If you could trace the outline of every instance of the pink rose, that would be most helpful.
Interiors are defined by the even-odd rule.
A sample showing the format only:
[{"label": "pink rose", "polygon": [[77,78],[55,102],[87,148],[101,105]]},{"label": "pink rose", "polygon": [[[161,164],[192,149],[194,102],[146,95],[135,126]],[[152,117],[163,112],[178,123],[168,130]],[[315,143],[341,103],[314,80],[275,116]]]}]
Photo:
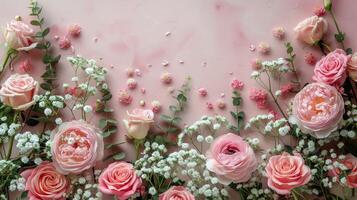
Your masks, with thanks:
[{"label": "pink rose", "polygon": [[336,49],[336,50],[330,53],[326,56],[319,60],[316,64],[314,69],[314,73],[313,80],[317,82],[322,82],[335,87],[338,88],[343,84],[346,78],[346,73],[347,63],[349,60],[350,56],[347,56],[344,51],[340,49]]},{"label": "pink rose", "polygon": [[33,97],[38,93],[39,86],[38,82],[33,79],[32,77],[27,74],[13,74],[3,83],[0,90],[0,94],[2,102],[16,110],[25,110],[34,104],[35,102]]},{"label": "pink rose", "polygon": [[35,33],[33,29],[28,26],[28,25],[21,21],[18,21],[12,20],[3,31],[3,35],[7,46],[10,48],[15,49],[19,51],[23,50],[27,51],[32,49],[36,47],[37,43],[35,43]]},{"label": "pink rose", "polygon": [[170,189],[163,193],[159,195],[159,200],[195,200],[194,196],[188,191],[187,191],[185,187],[181,186],[172,186]]},{"label": "pink rose", "polygon": [[243,138],[232,133],[228,133],[219,137],[214,140],[206,154],[207,158],[206,166],[209,171],[216,173],[217,177],[221,183],[227,185],[232,182],[239,183],[248,181],[250,179],[251,175],[256,169],[257,165],[257,161],[253,150],[248,143],[243,140]]},{"label": "pink rose", "polygon": [[297,38],[302,41],[306,42],[308,44],[312,45],[321,40],[321,39],[326,32],[328,27],[328,23],[327,22],[324,18],[316,16],[312,16],[304,20],[297,25],[294,29],[295,33],[297,34]]},{"label": "pink rose", "polygon": [[40,165],[33,169],[28,169],[20,174],[26,179],[26,184],[25,188],[28,193],[29,200],[65,200],[66,193],[69,188],[69,182],[64,175],[60,174],[55,168],[53,164],[46,161],[41,163]]},{"label": "pink rose", "polygon": [[[352,155],[353,154],[348,154],[344,160],[340,161],[339,162],[343,164],[350,172],[347,174],[346,179],[346,185],[351,188],[357,188],[357,158]],[[339,178],[341,174],[341,170],[339,168],[335,168],[329,172],[329,175],[332,176]]]},{"label": "pink rose", "polygon": [[99,178],[98,183],[99,181],[99,190],[106,194],[110,194],[115,195],[120,200],[125,200],[132,196],[140,190],[142,185],[142,180],[137,176],[132,164],[124,162],[114,162],[109,165],[102,173]]},{"label": "pink rose", "polygon": [[103,138],[102,137],[97,129],[91,125],[83,121],[69,121],[71,122],[66,122],[60,125],[57,129],[52,132],[51,138],[52,144],[51,148],[53,163],[58,171],[64,174],[78,174],[94,166],[96,162],[102,159],[104,150]]},{"label": "pink rose", "polygon": [[151,125],[153,122],[154,114],[152,110],[134,109],[131,113],[127,112],[129,119],[127,120],[123,120],[125,127],[127,130],[127,137],[137,139],[141,139],[145,138],[149,130]]},{"label": "pink rose", "polygon": [[347,69],[349,77],[356,82],[357,82],[357,53],[354,53],[351,58],[349,62],[348,61]]},{"label": "pink rose", "polygon": [[311,177],[311,172],[308,166],[305,165],[303,158],[299,155],[290,155],[285,152],[281,155],[276,155],[271,157],[268,162],[266,168],[265,168],[268,180],[268,187],[272,189],[277,193],[283,195],[289,194],[291,190],[297,187],[302,186],[306,184],[310,181]]},{"label": "pink rose", "polygon": [[344,102],[342,97],[340,93],[333,87],[323,83],[311,83],[305,87],[294,97],[292,110],[293,114],[292,119],[295,119],[298,126],[303,132],[308,133],[317,138],[324,138],[329,136],[331,132],[337,129],[339,123],[343,116],[344,110]]}]

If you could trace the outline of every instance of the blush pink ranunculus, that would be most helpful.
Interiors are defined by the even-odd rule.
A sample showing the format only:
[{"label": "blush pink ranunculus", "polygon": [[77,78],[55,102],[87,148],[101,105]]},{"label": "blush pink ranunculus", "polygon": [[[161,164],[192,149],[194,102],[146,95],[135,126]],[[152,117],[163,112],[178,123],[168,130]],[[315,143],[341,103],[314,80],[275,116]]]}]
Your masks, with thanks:
[{"label": "blush pink ranunculus", "polygon": [[77,121],[73,121],[62,123],[57,129],[52,132],[51,139],[52,143],[51,150],[53,162],[54,165],[58,171],[64,174],[78,174],[90,168],[95,165],[95,163],[103,158],[104,146],[103,139],[98,129],[82,120]]},{"label": "blush pink ranunculus", "polygon": [[35,32],[30,26],[25,23],[21,21],[12,20],[6,27],[3,31],[3,35],[5,42],[6,46],[10,48],[15,49],[19,51],[23,50],[26,51],[30,50],[36,47],[37,43],[35,43]]},{"label": "blush pink ranunculus", "polygon": [[269,160],[266,168],[265,168],[268,180],[268,187],[272,189],[277,193],[283,195],[290,194],[291,190],[297,187],[302,186],[306,184],[310,181],[311,177],[311,172],[308,166],[305,165],[303,158],[299,155],[291,155],[285,152],[283,154],[279,155],[272,156]]},{"label": "blush pink ranunculus", "polygon": [[127,120],[123,120],[125,127],[127,131],[127,135],[129,138],[138,139],[142,139],[146,137],[147,135],[154,118],[154,114],[152,110],[134,109],[131,114],[128,112],[129,119]]},{"label": "blush pink ranunculus", "polygon": [[328,24],[326,20],[324,18],[316,16],[312,16],[300,22],[294,29],[298,39],[308,44],[312,45],[321,40],[323,36],[326,32],[328,28]]},{"label": "blush pink ranunculus", "polygon": [[335,131],[338,127],[338,125],[342,118],[344,113],[344,102],[342,97],[335,87],[322,83],[311,83],[305,87],[294,97],[292,109],[292,117],[295,119],[298,126],[304,133],[308,133],[317,138],[325,138],[329,136],[331,132]]},{"label": "blush pink ranunculus", "polygon": [[38,93],[39,86],[38,82],[33,79],[33,77],[32,77],[27,74],[13,74],[1,85],[0,94],[1,99],[4,104],[9,106],[16,110],[25,110],[31,106],[35,103],[35,101],[33,97]]},{"label": "blush pink ranunculus", "polygon": [[66,193],[69,188],[69,182],[66,177],[57,171],[52,163],[45,161],[40,164],[40,165],[33,169],[28,169],[21,173],[21,176],[26,179],[26,184],[25,189],[28,193],[29,200],[65,200]]},{"label": "blush pink ranunculus", "polygon": [[232,133],[228,133],[223,135],[216,138],[211,144],[209,149],[206,154],[207,158],[206,166],[208,170],[214,172],[221,183],[227,185],[232,182],[239,183],[248,181],[250,178],[252,173],[256,170],[257,166],[257,161],[253,150],[248,143],[244,141],[241,137]]},{"label": "blush pink ranunculus", "polygon": [[134,168],[132,164],[125,162],[121,161],[112,163],[104,170],[100,176],[98,181],[99,185],[99,190],[104,193],[114,195],[120,200],[125,200],[129,198],[136,193],[140,192],[142,186],[142,182],[141,178],[137,176]]},{"label": "blush pink ranunculus", "polygon": [[[342,161],[338,161],[341,163],[350,171],[346,176],[346,185],[351,188],[357,188],[357,158],[351,154],[348,154]],[[330,169],[329,174],[330,176],[334,176],[338,178],[338,180],[341,174],[341,170],[339,168],[335,168],[331,170]]]},{"label": "blush pink ranunculus", "polygon": [[343,84],[347,76],[346,74],[347,64],[350,58],[350,56],[346,55],[344,51],[340,49],[336,49],[335,51],[331,52],[326,56],[319,60],[316,64],[314,70],[313,80],[317,82],[322,82],[335,87],[338,88]]},{"label": "blush pink ranunculus", "polygon": [[195,200],[195,199],[192,193],[189,192],[185,187],[181,186],[172,186],[170,189],[163,193],[159,195],[159,200]]},{"label": "blush pink ranunculus", "polygon": [[357,82],[357,53],[354,53],[350,59],[347,65],[347,71],[350,78],[356,82]]}]

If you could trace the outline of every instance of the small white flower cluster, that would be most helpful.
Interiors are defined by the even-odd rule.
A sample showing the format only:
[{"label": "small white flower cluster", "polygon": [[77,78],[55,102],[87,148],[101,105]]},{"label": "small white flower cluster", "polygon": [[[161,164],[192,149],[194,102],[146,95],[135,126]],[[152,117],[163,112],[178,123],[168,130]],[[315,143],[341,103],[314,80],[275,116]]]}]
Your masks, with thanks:
[{"label": "small white flower cluster", "polygon": [[290,68],[288,65],[288,62],[283,58],[277,58],[279,59],[269,61],[265,61],[261,62],[262,68],[261,70],[252,72],[251,77],[253,79],[258,79],[260,76],[262,72],[268,72],[272,74],[273,75],[277,75],[282,73],[286,73],[292,70]]},{"label": "small white flower cluster", "polygon": [[21,177],[17,178],[19,179],[15,179],[10,181],[9,190],[13,192],[13,191],[17,190],[20,191],[24,191],[25,189],[25,185],[26,181],[25,178]]},{"label": "small white flower cluster", "polygon": [[49,92],[48,91],[43,95],[38,95],[34,96],[34,98],[39,108],[42,109],[44,114],[48,117],[55,116],[58,110],[64,108],[64,97],[57,95],[53,95]]},{"label": "small white flower cluster", "polygon": [[356,132],[352,130],[356,130],[357,128],[357,105],[353,104],[349,101],[345,101],[345,107],[346,111],[347,119],[343,120],[341,124],[343,128],[342,129],[339,134],[343,137],[345,137],[353,139],[356,137]]},{"label": "small white flower cluster", "polygon": [[72,193],[67,194],[68,198],[73,197],[70,199],[77,200],[97,200],[102,199],[102,193],[98,191],[98,185],[96,184],[92,184],[87,181],[88,178],[84,177],[79,177],[71,180],[73,181],[71,181],[73,188]]},{"label": "small white flower cluster", "polygon": [[258,138],[252,138],[248,137],[244,139],[248,142],[248,143],[253,149],[257,149],[259,145],[260,141]]},{"label": "small white flower cluster", "polygon": [[67,57],[67,60],[76,68],[80,68],[85,72],[87,76],[93,79],[97,82],[103,82],[105,79],[106,73],[107,73],[105,68],[102,67],[97,65],[96,61],[92,59],[87,60],[84,58],[77,56],[73,57]]},{"label": "small white flower cluster", "polygon": [[7,117],[5,116],[0,119],[1,120],[0,129],[0,143],[7,143],[9,141],[9,137],[14,136],[21,125],[16,123],[9,123],[5,121],[7,121]]},{"label": "small white flower cluster", "polygon": [[24,132],[26,133],[18,134],[15,136],[15,140],[17,140],[17,142],[16,146],[21,154],[28,152],[34,149],[38,150],[40,147],[40,141],[38,135],[34,134],[33,134],[30,132]]},{"label": "small white flower cluster", "polygon": [[266,135],[270,135],[277,136],[277,135],[284,136],[288,134],[290,130],[290,126],[288,125],[288,121],[284,118],[274,120],[274,115],[270,114],[266,114],[268,115],[258,115],[249,119],[245,127],[245,129],[255,129],[262,133]]}]

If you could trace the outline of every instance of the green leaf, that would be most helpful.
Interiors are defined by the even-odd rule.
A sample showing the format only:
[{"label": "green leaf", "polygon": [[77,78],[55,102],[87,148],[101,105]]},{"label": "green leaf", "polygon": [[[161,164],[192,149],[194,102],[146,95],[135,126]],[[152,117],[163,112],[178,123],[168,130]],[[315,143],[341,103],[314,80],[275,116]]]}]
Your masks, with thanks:
[{"label": "green leaf", "polygon": [[47,28],[43,30],[41,35],[42,37],[46,37],[50,31],[50,28]]},{"label": "green leaf", "polygon": [[183,94],[181,93],[177,95],[177,100],[180,102],[187,102],[187,97]]},{"label": "green leaf", "polygon": [[124,141],[120,142],[108,144],[105,145],[105,149],[109,149],[115,146],[120,145],[125,143],[127,142]]},{"label": "green leaf", "polygon": [[353,52],[354,51],[350,48],[347,48],[346,51],[347,55],[351,55]]},{"label": "green leaf", "polygon": [[340,32],[340,33],[335,34],[335,38],[337,42],[343,42],[345,38],[345,34]]},{"label": "green leaf", "polygon": [[103,162],[109,160],[109,159],[120,160],[124,159],[126,155],[125,154],[124,152],[118,152],[120,153],[115,153],[110,155],[103,159]]},{"label": "green leaf", "polygon": [[172,117],[171,117],[167,115],[162,114],[161,116],[160,114],[160,119],[163,121],[170,123],[172,121]]},{"label": "green leaf", "polygon": [[102,135],[104,138],[108,137],[112,134],[117,132],[118,131],[117,127],[112,127],[108,129],[103,132]]},{"label": "green leaf", "polygon": [[106,119],[103,118],[99,120],[99,125],[98,125],[100,129],[104,129],[107,125],[107,123]]},{"label": "green leaf", "polygon": [[42,59],[43,63],[47,64],[51,63],[53,59],[51,55],[49,54],[45,54]]},{"label": "green leaf", "polygon": [[175,112],[177,111],[177,107],[173,105],[170,105],[169,108],[170,111]]},{"label": "green leaf", "polygon": [[41,83],[40,86],[42,89],[47,90],[48,90],[48,91],[52,89],[52,86],[48,83]]},{"label": "green leaf", "polygon": [[30,23],[35,26],[39,26],[42,24],[40,22],[36,20],[32,20]]},{"label": "green leaf", "polygon": [[26,191],[24,192],[20,193],[22,194],[16,199],[19,200],[26,200],[28,196],[28,192]]},{"label": "green leaf", "polygon": [[231,111],[230,113],[232,117],[236,120],[238,119],[238,116],[236,112]]},{"label": "green leaf", "polygon": [[108,101],[112,98],[112,94],[109,93],[109,94],[104,95],[102,99],[104,101]]}]

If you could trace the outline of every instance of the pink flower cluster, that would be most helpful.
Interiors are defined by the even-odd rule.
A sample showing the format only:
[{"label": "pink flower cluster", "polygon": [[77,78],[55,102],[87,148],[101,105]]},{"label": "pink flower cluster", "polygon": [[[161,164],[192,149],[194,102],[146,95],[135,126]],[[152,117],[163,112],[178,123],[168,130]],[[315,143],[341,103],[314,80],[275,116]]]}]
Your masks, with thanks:
[{"label": "pink flower cluster", "polygon": [[254,101],[256,102],[257,107],[261,109],[265,109],[267,106],[267,101],[268,95],[266,91],[261,89],[253,88],[250,91],[249,98]]},{"label": "pink flower cluster", "polygon": [[236,90],[240,90],[243,89],[244,85],[245,84],[241,81],[237,79],[233,79],[231,83],[231,87]]}]

